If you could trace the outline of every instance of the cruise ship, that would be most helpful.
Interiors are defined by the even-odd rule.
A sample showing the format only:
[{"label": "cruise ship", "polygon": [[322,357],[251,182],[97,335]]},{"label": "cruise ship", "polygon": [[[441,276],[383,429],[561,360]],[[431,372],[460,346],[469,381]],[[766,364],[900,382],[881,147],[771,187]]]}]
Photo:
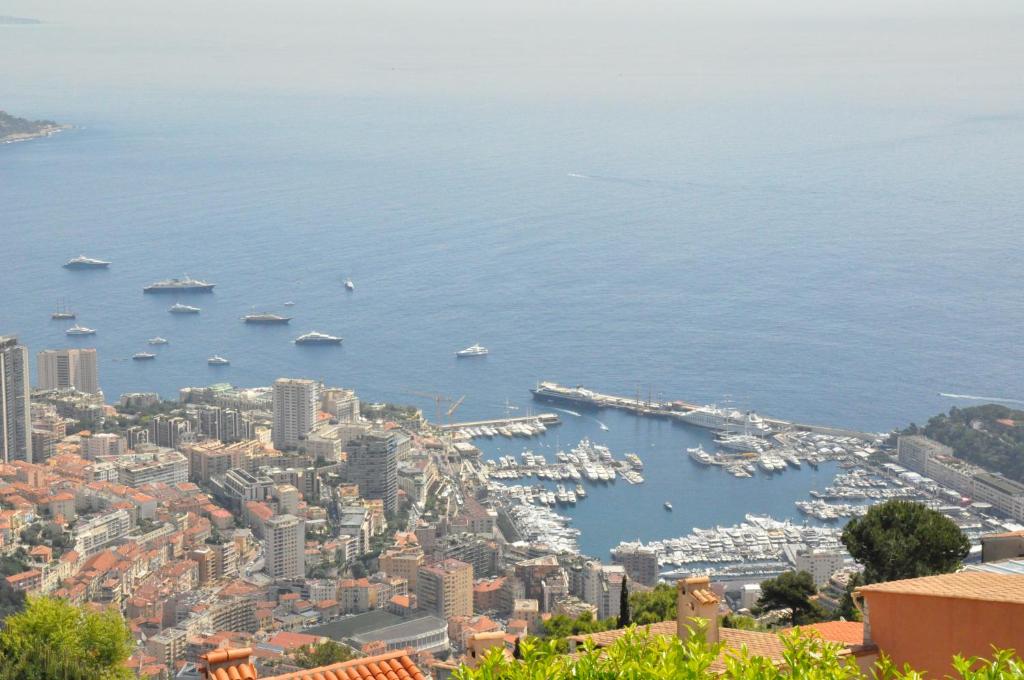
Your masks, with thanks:
[{"label": "cruise ship", "polygon": [[185,292],[212,292],[215,284],[200,280],[194,279],[186,275],[183,279],[174,278],[156,282],[143,288],[144,293],[162,293]]},{"label": "cruise ship", "polygon": [[250,313],[241,318],[246,324],[288,324],[293,318],[272,313]]},{"label": "cruise ship", "polygon": [[133,355],[131,359],[138,361],[150,360],[155,359],[157,355],[153,353],[147,352],[138,352]]},{"label": "cruise ship", "polygon": [[163,345],[168,344],[168,340],[162,337],[157,336],[153,338],[148,339],[148,344],[153,345]]},{"label": "cruise ship", "polygon": [[62,267],[72,269],[82,269],[105,268],[109,267],[110,262],[88,257],[84,255],[80,255],[67,261]]},{"label": "cruise ship", "polygon": [[173,314],[198,314],[201,310],[200,308],[179,303],[177,303],[170,307],[168,311]]},{"label": "cruise ship", "polygon": [[92,335],[96,333],[96,330],[89,328],[77,324],[69,328],[65,331],[66,335],[72,336],[87,335]]},{"label": "cruise ship", "polygon": [[297,344],[339,344],[342,342],[343,338],[330,335],[314,331],[300,336],[293,341]]},{"label": "cruise ship", "polygon": [[456,352],[455,355],[460,358],[484,356],[488,354],[489,350],[478,343]]},{"label": "cruise ship", "polygon": [[772,432],[771,428],[754,412],[743,413],[735,409],[725,409],[712,405],[707,405],[688,412],[677,414],[676,417],[686,423],[697,426],[715,430],[726,431],[761,436],[769,436]]},{"label": "cruise ship", "polygon": [[215,366],[220,366],[229,365],[230,361],[227,359],[218,355],[214,355],[209,357],[207,361],[208,365]]},{"label": "cruise ship", "polygon": [[568,403],[591,406],[595,405],[596,393],[582,387],[571,388],[550,382],[541,382],[531,392],[535,398],[539,400],[560,403]]}]

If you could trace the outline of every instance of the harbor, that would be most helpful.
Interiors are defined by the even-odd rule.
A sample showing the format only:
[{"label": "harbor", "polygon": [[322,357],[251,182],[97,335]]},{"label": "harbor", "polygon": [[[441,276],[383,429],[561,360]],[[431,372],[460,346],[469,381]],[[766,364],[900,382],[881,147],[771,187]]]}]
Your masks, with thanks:
[{"label": "harbor", "polygon": [[[982,532],[1004,530],[1007,524],[982,504],[973,504],[928,480],[920,480],[887,459],[881,435],[860,436],[783,428],[766,419],[747,417],[742,431],[712,428],[674,419],[643,419],[627,411],[603,421],[566,409],[560,438],[543,433],[528,447],[491,438],[479,465],[487,496],[497,503],[521,536],[533,536],[537,541],[596,556],[638,545],[656,551],[663,576],[705,570],[738,578],[776,573],[792,566],[793,555],[804,550],[844,551],[838,539],[847,520],[863,515],[872,504],[894,499],[915,500],[950,517],[976,545]],[[569,448],[559,445],[569,430],[590,432]],[[625,526],[620,518],[625,509],[644,520]],[[664,448],[663,441],[679,441],[680,435],[693,444]],[[612,434],[628,429],[632,445]],[[647,452],[640,447],[650,438]]]}]

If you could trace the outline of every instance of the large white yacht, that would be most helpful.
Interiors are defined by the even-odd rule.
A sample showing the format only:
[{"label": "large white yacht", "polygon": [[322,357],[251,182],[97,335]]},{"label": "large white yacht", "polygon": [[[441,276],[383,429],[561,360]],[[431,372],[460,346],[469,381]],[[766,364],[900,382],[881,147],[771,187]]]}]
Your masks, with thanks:
[{"label": "large white yacht", "polygon": [[456,352],[456,356],[460,358],[484,356],[488,354],[489,350],[478,343]]},{"label": "large white yacht", "polygon": [[96,330],[76,324],[65,331],[66,335],[72,336],[85,335],[91,335],[96,333]]},{"label": "large white yacht", "polygon": [[342,342],[343,338],[315,331],[313,331],[297,337],[294,342],[297,344],[339,344]]}]

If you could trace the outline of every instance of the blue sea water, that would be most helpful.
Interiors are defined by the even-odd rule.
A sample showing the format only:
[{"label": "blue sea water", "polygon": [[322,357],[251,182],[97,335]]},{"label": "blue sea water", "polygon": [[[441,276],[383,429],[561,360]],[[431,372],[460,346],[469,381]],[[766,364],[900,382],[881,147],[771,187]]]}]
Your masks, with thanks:
[{"label": "blue sea water", "polygon": [[[820,84],[810,95],[788,88],[694,95],[678,90],[645,97],[603,92],[551,94],[396,87],[296,91],[257,86],[191,90],[173,82],[125,86],[90,75],[14,79],[0,89],[7,111],[71,123],[77,129],[43,140],[0,147],[0,334],[15,334],[34,351],[75,345],[99,348],[101,384],[110,401],[128,391],[155,391],[172,398],[180,387],[221,382],[261,386],[280,376],[309,377],[355,388],[365,399],[413,402],[433,416],[434,404],[414,391],[466,396],[456,418],[500,417],[507,404],[530,409],[529,389],[541,378],[618,393],[732,404],[789,419],[882,431],[973,401],[944,398],[939,392],[1024,399],[1022,220],[1024,205],[1019,149],[1024,148],[1024,101],[1011,93],[999,102],[933,97],[910,101],[893,92],[860,97]],[[602,412],[595,417],[570,417],[533,447],[564,446],[586,436],[647,459],[647,485],[601,489],[572,512],[587,551],[600,555],[621,539],[677,536],[695,526],[733,523],[749,512],[796,517],[792,501],[828,481],[829,470],[790,472],[772,479],[740,480],[692,465],[683,452],[707,434],[669,423]],[[203,309],[196,317],[168,314],[175,297],[142,295],[144,284],[185,273],[217,283],[216,293],[179,298]],[[6,28],[0,36],[0,55],[31,54],[38,43],[51,50],[76,28],[69,22],[42,43]],[[48,316],[61,297],[97,335],[73,340]],[[255,307],[294,315],[289,327],[253,327],[238,319]],[[290,340],[311,329],[344,336],[342,347],[299,347]],[[108,271],[67,271],[60,263],[80,253],[113,261]],[[151,363],[129,360],[155,334],[171,340]],[[477,341],[492,350],[484,360],[456,360],[452,352]],[[231,359],[229,367],[208,367],[205,358],[215,352]],[[342,289],[345,276],[357,283],[353,294]]]}]

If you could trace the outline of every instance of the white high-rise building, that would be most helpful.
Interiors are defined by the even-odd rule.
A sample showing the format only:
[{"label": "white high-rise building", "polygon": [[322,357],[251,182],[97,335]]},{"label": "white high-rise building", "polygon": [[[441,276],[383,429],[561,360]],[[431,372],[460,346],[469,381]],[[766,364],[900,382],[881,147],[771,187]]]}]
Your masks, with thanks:
[{"label": "white high-rise building", "polygon": [[315,380],[280,378],[273,383],[273,418],[272,437],[273,445],[278,449],[290,449],[298,446],[301,439],[311,431],[316,423],[318,408],[319,385]]},{"label": "white high-rise building", "polygon": [[304,521],[290,514],[286,514],[272,517],[266,521],[264,526],[265,548],[265,571],[271,577],[277,579],[305,578],[304,563],[305,537]]},{"label": "white high-rise building", "polygon": [[19,344],[15,336],[0,336],[0,460],[7,462],[18,460],[33,461],[30,411],[28,349]]},{"label": "white high-rise building", "polygon": [[100,394],[98,377],[97,354],[96,349],[62,349],[58,350],[45,350],[37,353],[37,386],[42,389],[71,389],[90,394]]}]

